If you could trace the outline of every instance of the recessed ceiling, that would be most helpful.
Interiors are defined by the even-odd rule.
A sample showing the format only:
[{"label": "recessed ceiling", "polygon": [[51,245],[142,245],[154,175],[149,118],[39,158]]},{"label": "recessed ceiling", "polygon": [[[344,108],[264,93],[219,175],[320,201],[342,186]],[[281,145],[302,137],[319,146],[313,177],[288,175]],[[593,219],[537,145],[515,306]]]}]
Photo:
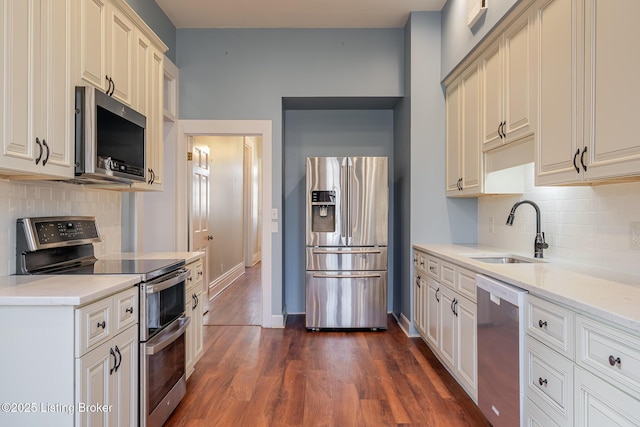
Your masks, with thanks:
[{"label": "recessed ceiling", "polygon": [[177,28],[394,28],[403,27],[411,11],[440,11],[447,0],[155,0]]}]

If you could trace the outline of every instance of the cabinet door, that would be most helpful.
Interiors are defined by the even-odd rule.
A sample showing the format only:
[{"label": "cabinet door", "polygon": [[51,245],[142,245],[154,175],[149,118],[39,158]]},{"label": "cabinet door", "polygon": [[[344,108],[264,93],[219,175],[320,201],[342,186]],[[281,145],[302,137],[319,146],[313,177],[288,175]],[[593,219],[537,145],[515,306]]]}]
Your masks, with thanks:
[{"label": "cabinet door", "polygon": [[113,341],[113,347],[118,357],[117,369],[112,373],[111,400],[114,404],[112,412],[112,419],[109,425],[119,427],[133,426],[138,424],[138,343],[137,324],[118,335]]},{"label": "cabinet door", "polygon": [[456,318],[453,307],[455,298],[455,294],[446,287],[442,287],[440,294],[441,306],[440,315],[440,355],[445,362],[451,369],[455,369],[456,337]]},{"label": "cabinet door", "polygon": [[193,324],[193,332],[194,330],[192,345],[193,343],[193,363],[196,364],[203,354],[203,306],[204,308],[203,299],[203,291],[201,286],[195,289],[196,302],[195,307],[192,311],[191,323]]},{"label": "cabinet door", "polygon": [[164,73],[163,68],[163,63],[164,55],[154,48],[151,55],[151,59],[148,94],[149,98],[149,112],[147,116],[147,125],[151,139],[149,146],[148,157],[153,179],[152,184],[157,190],[162,190],[164,168],[163,167],[164,158],[163,129],[163,77]]},{"label": "cabinet door", "polygon": [[426,290],[427,284],[424,276],[417,274],[414,277],[414,325],[420,334],[424,336],[425,334],[426,318]]},{"label": "cabinet door", "polygon": [[106,50],[107,8],[105,0],[80,0],[79,5],[80,9],[78,26],[80,30],[78,36],[80,45],[79,54],[80,77],[87,82],[105,91],[109,88],[106,79],[107,70],[106,65]]},{"label": "cabinet door", "polygon": [[133,73],[132,59],[134,58],[133,52],[134,28],[131,22],[118,7],[111,3],[108,9],[107,34],[108,34],[106,51],[108,56],[107,61],[107,75],[113,80],[112,93],[113,97],[128,105],[132,105],[132,97],[133,93],[132,89]]},{"label": "cabinet door", "polygon": [[42,140],[45,147],[45,151],[42,163],[42,173],[58,176],[71,178],[74,174],[73,166],[74,160],[73,131],[74,110],[73,89],[71,83],[71,65],[70,58],[71,40],[70,36],[71,14],[71,0],[45,1],[41,1],[40,20],[40,30],[39,77],[36,84],[36,97],[33,104],[36,112],[34,122],[34,134]]},{"label": "cabinet door", "polygon": [[4,58],[0,73],[2,78],[1,113],[2,152],[0,158],[0,167],[27,172],[37,172],[41,166],[33,161],[39,156],[41,145],[37,145],[31,128],[32,116],[31,103],[35,95],[32,77],[38,65],[35,61],[39,28],[38,11],[40,2],[36,0],[3,0],[0,5],[2,32],[2,42],[0,52]]},{"label": "cabinet door", "polygon": [[623,426],[630,427],[640,425],[640,402],[607,383],[576,366],[575,371],[575,426]]},{"label": "cabinet door", "polygon": [[461,137],[460,132],[460,88],[459,79],[448,87],[446,93],[446,190],[449,195],[458,195],[461,175],[459,160],[461,155],[460,148],[460,141]]},{"label": "cabinet door", "polygon": [[134,47],[133,78],[133,86],[132,107],[143,115],[147,116],[149,111],[148,104],[149,103],[148,90],[149,85],[147,82],[150,70],[151,46],[149,41],[145,35],[139,30],[135,30]]},{"label": "cabinet door", "polygon": [[[185,362],[186,378],[188,379],[193,372],[194,368],[194,350],[193,352],[194,344],[193,345],[194,337],[194,323],[192,318],[191,323],[187,327],[185,331]],[[192,291],[188,291],[185,298],[186,303],[185,306],[185,313],[186,317],[193,318],[193,304]]]},{"label": "cabinet door", "polygon": [[502,37],[487,49],[482,59],[482,80],[483,118],[482,122],[483,132],[483,148],[485,151],[500,145],[503,142],[499,132],[500,125],[503,121],[503,95],[501,46],[502,42]]},{"label": "cabinet door", "polygon": [[533,117],[536,107],[534,86],[534,52],[535,40],[533,32],[535,15],[533,7],[527,10],[504,32],[504,77],[503,81],[504,89],[503,119],[505,123],[503,130],[505,137],[505,142],[512,142],[533,133]]},{"label": "cabinet door", "polygon": [[434,349],[438,349],[440,345],[440,312],[441,308],[440,299],[442,298],[439,283],[431,278],[427,278],[427,303],[425,321],[425,331],[427,339],[432,345]]},{"label": "cabinet door", "polygon": [[477,308],[476,304],[459,296],[455,306],[456,320],[456,367],[457,377],[471,394],[475,401],[477,398],[477,332],[476,328]]},{"label": "cabinet door", "polygon": [[574,166],[577,152],[582,149],[582,142],[578,127],[578,119],[581,109],[577,89],[577,83],[580,79],[577,54],[579,48],[576,33],[577,0],[540,0],[536,5],[536,25],[538,44],[537,66],[538,108],[536,139],[536,185],[568,183],[581,181],[581,175]]},{"label": "cabinet door", "polygon": [[637,19],[640,15],[640,2],[633,0],[604,1],[600,0],[584,0],[586,23],[585,30],[585,123],[584,133],[587,152],[584,157],[587,170],[584,175],[587,180],[640,174],[640,142],[634,124],[638,117],[638,99],[640,99],[640,57],[638,53],[638,38],[633,30],[637,24]]},{"label": "cabinet door", "polygon": [[[111,340],[76,360],[76,410],[81,405],[114,405],[110,389],[113,370],[116,364],[116,357],[115,352],[110,352],[111,348]],[[77,410],[76,415],[76,425],[85,426],[110,426],[111,411],[86,411]]]},{"label": "cabinet door", "polygon": [[462,193],[466,195],[474,194],[478,194],[482,192],[482,160],[481,125],[480,121],[481,107],[481,95],[480,76],[481,72],[480,61],[465,71],[461,78],[461,87],[462,91],[461,100],[461,152],[461,168],[462,172],[461,177]]}]

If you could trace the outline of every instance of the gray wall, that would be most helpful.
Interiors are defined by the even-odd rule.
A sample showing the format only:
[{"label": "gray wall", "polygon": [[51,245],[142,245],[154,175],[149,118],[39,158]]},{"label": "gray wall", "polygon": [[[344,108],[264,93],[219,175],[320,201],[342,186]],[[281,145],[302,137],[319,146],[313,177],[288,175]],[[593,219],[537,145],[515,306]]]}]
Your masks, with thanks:
[{"label": "gray wall", "polygon": [[510,10],[522,0],[491,0],[487,2],[488,8],[484,16],[470,29],[466,26],[467,6],[467,0],[448,0],[442,11],[442,60],[440,78],[444,79],[467,54],[471,51],[474,46],[484,38],[487,34],[504,16]]},{"label": "gray wall", "polygon": [[[272,205],[281,212],[284,204],[283,183],[283,97],[379,97],[403,95],[403,78],[404,54],[402,29],[218,29],[177,29],[176,65],[180,68],[180,119],[216,119],[273,120],[272,146]],[[272,249],[273,258],[272,287],[273,296],[272,315],[283,314],[283,232],[273,234]],[[287,228],[287,219],[285,215],[281,229]]]},{"label": "gray wall", "polygon": [[176,28],[167,16],[158,5],[155,0],[125,0],[160,38],[168,47],[169,49],[165,54],[170,58],[172,62],[176,63]]},{"label": "gray wall", "polygon": [[[306,157],[321,156],[388,156],[390,163],[390,176],[393,176],[393,167],[394,119],[392,110],[291,110],[285,112],[284,141],[284,203],[286,227],[284,227],[284,276],[286,309],[288,313],[305,313],[305,255]],[[392,229],[389,238],[389,253],[394,254]],[[394,198],[393,186],[391,184],[389,198],[390,206],[393,206]],[[389,259],[389,277],[393,278],[393,259]],[[389,293],[389,311],[393,306],[393,294]],[[393,224],[393,210],[388,223]],[[393,279],[389,283],[389,289],[393,290]]]},{"label": "gray wall", "polygon": [[394,311],[411,319],[413,289],[411,243],[477,243],[477,199],[447,199],[445,193],[445,122],[444,93],[440,81],[440,12],[413,12],[405,29],[405,93],[410,94],[396,107],[395,156],[395,188],[398,195],[397,216],[397,257],[396,282],[402,284],[396,287],[396,300]]}]

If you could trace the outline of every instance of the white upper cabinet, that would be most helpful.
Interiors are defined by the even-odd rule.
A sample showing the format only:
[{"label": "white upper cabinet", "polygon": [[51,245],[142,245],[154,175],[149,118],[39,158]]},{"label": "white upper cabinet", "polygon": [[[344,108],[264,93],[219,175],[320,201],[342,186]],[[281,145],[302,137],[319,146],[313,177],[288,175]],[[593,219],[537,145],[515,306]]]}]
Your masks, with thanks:
[{"label": "white upper cabinet", "polygon": [[585,10],[585,85],[584,146],[588,148],[584,157],[584,177],[590,180],[640,174],[640,141],[634,124],[638,117],[640,94],[640,58],[637,33],[635,29],[640,15],[640,2],[636,0],[584,0]]},{"label": "white upper cabinet", "polygon": [[0,96],[0,116],[2,140],[2,152],[0,156],[0,168],[6,175],[41,175],[45,178],[67,178],[73,176],[73,92],[70,80],[70,35],[69,30],[71,7],[71,0],[46,1],[42,0],[1,0],[0,5],[0,53],[4,59],[0,74],[3,90]]},{"label": "white upper cabinet", "polygon": [[535,49],[534,26],[534,11],[530,8],[520,15],[482,55],[482,125],[483,133],[482,140],[483,150],[486,151],[534,134],[536,100],[534,72]]},{"label": "white upper cabinet", "polygon": [[[134,27],[132,23],[118,6],[105,0],[80,0],[78,5],[79,9],[79,62],[81,79],[99,88],[127,105],[132,105],[133,89],[132,90],[133,71]],[[83,83],[77,82],[78,86]]]},{"label": "white upper cabinet", "polygon": [[540,45],[539,58],[540,113],[536,154],[536,185],[581,183],[640,175],[640,142],[632,125],[637,114],[637,101],[640,96],[640,82],[637,77],[640,72],[640,57],[632,53],[639,49],[632,29],[640,12],[640,3],[633,0],[607,2],[596,0],[547,0],[536,3]]},{"label": "white upper cabinet", "polygon": [[539,44],[538,49],[538,77],[539,99],[536,153],[536,184],[572,182],[580,179],[576,171],[578,167],[572,160],[576,161],[582,147],[579,124],[578,80],[577,53],[577,30],[574,29],[577,4],[577,0],[547,0],[536,3],[537,27]]},{"label": "white upper cabinet", "polygon": [[464,71],[460,78],[447,88],[447,97],[446,101],[447,115],[446,134],[447,138],[446,147],[446,188],[448,196],[474,196],[482,193],[483,174],[480,135],[481,94],[480,85],[481,71],[479,61]]}]

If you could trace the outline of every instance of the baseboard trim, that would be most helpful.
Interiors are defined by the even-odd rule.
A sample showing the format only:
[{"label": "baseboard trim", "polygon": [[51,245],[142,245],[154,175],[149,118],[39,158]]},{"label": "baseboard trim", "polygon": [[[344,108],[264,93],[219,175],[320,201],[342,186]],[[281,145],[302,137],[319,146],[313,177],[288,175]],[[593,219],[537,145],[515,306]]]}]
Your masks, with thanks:
[{"label": "baseboard trim", "polygon": [[285,328],[287,315],[286,313],[282,315],[272,315],[271,328]]},{"label": "baseboard trim", "polygon": [[418,334],[413,334],[409,331],[411,331],[411,323],[409,319],[402,313],[400,313],[399,318],[394,312],[393,315],[395,317],[398,324],[401,329],[405,334],[407,337],[412,338],[416,338],[421,336]]},{"label": "baseboard trim", "polygon": [[236,280],[244,274],[245,265],[243,261],[237,265],[212,282],[211,282],[209,286],[209,290],[210,300],[212,300],[219,294],[229,286]]}]

